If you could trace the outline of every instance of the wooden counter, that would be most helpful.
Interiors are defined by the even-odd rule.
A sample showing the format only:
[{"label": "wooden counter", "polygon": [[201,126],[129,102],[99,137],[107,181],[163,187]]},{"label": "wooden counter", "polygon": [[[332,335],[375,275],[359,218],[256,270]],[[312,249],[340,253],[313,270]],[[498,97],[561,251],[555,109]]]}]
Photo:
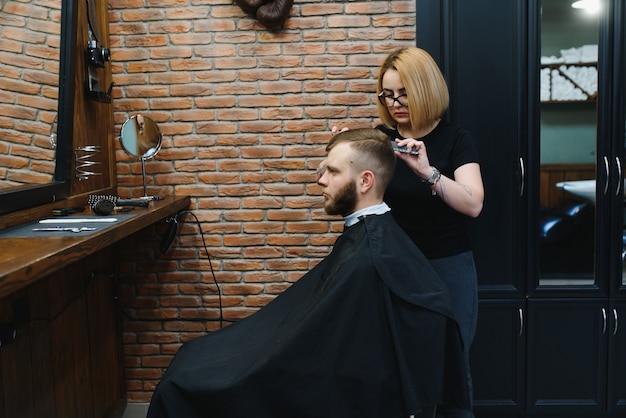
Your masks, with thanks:
[{"label": "wooden counter", "polygon": [[182,197],[166,197],[162,200],[150,202],[147,208],[136,208],[132,213],[137,216],[118,222],[107,228],[88,235],[83,235],[56,237],[19,238],[0,238],[0,298],[4,297],[33,283],[39,279],[65,267],[114,243],[181,210],[188,208],[190,200],[188,196]]},{"label": "wooden counter", "polygon": [[20,238],[0,238],[0,418],[35,418],[39,417],[88,418],[121,417],[126,403],[122,333],[117,302],[118,256],[116,243],[126,237],[188,208],[190,201],[189,197],[168,197],[163,200],[150,202],[148,208],[135,208],[130,218],[121,218],[114,224],[86,235]]}]

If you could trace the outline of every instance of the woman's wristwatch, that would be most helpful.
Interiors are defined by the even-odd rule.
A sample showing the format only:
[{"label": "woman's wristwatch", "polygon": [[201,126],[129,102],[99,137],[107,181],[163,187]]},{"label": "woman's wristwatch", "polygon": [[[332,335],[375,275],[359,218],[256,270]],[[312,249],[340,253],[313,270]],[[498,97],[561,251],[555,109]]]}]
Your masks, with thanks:
[{"label": "woman's wristwatch", "polygon": [[427,183],[431,186],[433,186],[438,182],[441,177],[441,173],[440,172],[437,168],[433,167],[433,172],[429,178],[427,179],[423,179],[422,181]]}]

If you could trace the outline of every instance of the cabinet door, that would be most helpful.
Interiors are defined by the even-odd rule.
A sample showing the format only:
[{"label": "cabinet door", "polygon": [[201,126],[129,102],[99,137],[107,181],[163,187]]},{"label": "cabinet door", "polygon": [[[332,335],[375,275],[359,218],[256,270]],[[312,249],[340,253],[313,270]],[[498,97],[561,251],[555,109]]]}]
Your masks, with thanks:
[{"label": "cabinet door", "polygon": [[574,299],[562,300],[528,300],[528,372],[527,376],[528,412],[535,413],[553,412],[558,413],[597,413],[605,411],[607,348],[607,336],[610,328],[608,306],[604,300]]},{"label": "cabinet door", "polygon": [[417,44],[434,56],[448,81],[450,93],[450,107],[447,117],[464,126],[470,131],[478,146],[485,189],[484,212],[472,223],[474,233],[472,237],[481,293],[494,298],[523,297],[526,279],[526,241],[528,232],[525,207],[528,189],[526,148],[532,123],[527,116],[530,91],[539,90],[528,86],[527,52],[529,23],[526,0],[417,0]]},{"label": "cabinet door", "polygon": [[610,324],[608,332],[609,334],[609,364],[608,375],[609,379],[608,408],[610,413],[621,413],[624,417],[626,414],[626,301],[617,301],[612,304],[609,312]]},{"label": "cabinet door", "polygon": [[480,372],[473,374],[474,400],[475,411],[481,418],[484,414],[497,413],[499,417],[507,413],[521,412],[524,404],[523,399],[525,364],[525,313],[524,302],[520,300],[481,300],[479,306],[479,316],[477,332],[470,352],[471,370]]},{"label": "cabinet door", "polygon": [[[529,293],[534,293],[534,287],[544,293],[552,292],[551,297],[562,297],[564,292],[575,290],[578,297],[596,296],[607,297],[605,275],[601,270],[603,262],[595,256],[596,240],[600,231],[597,214],[607,215],[599,208],[596,196],[597,158],[602,149],[604,136],[598,135],[598,112],[595,97],[602,101],[605,93],[597,91],[598,72],[605,78],[607,64],[603,59],[597,65],[576,67],[572,64],[549,67],[542,67],[541,72],[542,92],[570,97],[575,92],[584,95],[578,83],[587,85],[587,93],[597,92],[596,96],[591,95],[592,100],[576,101],[554,100],[540,106],[540,134],[535,140],[540,149],[539,160],[539,201],[535,202],[535,209],[538,213],[538,268],[536,273],[530,277],[532,284]],[[562,57],[565,43],[581,48],[585,45],[597,45],[599,52],[608,49],[606,42],[600,42],[602,30],[600,13],[593,15],[571,7],[571,2],[541,0],[540,54],[543,59],[550,57]],[[603,54],[591,54],[585,61],[599,61],[595,56]],[[563,74],[570,74],[572,81],[565,78]]]},{"label": "cabinet door", "polygon": [[626,3],[622,0],[613,0],[607,4],[611,12],[609,21],[606,25],[611,29],[613,50],[607,58],[612,66],[612,72],[603,80],[601,87],[611,94],[610,99],[602,102],[599,108],[612,112],[612,117],[598,134],[608,136],[612,139],[609,152],[615,169],[611,172],[610,178],[613,182],[609,188],[613,197],[612,216],[613,234],[618,236],[612,238],[611,260],[617,260],[613,265],[617,268],[611,271],[612,297],[618,296],[621,300],[626,298],[626,207],[624,203],[626,180],[625,160],[626,118]]}]

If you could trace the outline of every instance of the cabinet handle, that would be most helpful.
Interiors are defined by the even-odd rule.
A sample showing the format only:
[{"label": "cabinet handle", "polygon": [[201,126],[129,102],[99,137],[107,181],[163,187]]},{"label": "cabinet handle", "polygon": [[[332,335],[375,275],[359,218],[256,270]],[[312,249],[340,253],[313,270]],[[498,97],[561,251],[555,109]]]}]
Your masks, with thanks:
[{"label": "cabinet handle", "polygon": [[614,319],[614,328],[613,335],[617,335],[618,329],[618,314],[616,309],[614,307],[613,311]]},{"label": "cabinet handle", "polygon": [[606,179],[605,181],[604,192],[603,194],[605,195],[607,194],[609,185],[610,177],[609,162],[607,157],[605,156],[604,155],[603,159],[605,167]]},{"label": "cabinet handle", "polygon": [[519,308],[518,312],[519,318],[519,336],[521,337],[523,335],[524,321],[523,311],[522,308]]},{"label": "cabinet handle", "polygon": [[520,196],[524,195],[525,175],[525,168],[524,161],[522,157],[519,158],[520,170]]},{"label": "cabinet handle", "polygon": [[603,326],[602,335],[605,335],[606,333],[607,323],[607,319],[606,310],[604,307],[601,309],[603,320]]},{"label": "cabinet handle", "polygon": [[619,196],[622,188],[623,180],[619,180],[622,179],[622,172],[621,163],[619,157],[615,157],[618,173],[617,180],[616,194],[614,195]]}]

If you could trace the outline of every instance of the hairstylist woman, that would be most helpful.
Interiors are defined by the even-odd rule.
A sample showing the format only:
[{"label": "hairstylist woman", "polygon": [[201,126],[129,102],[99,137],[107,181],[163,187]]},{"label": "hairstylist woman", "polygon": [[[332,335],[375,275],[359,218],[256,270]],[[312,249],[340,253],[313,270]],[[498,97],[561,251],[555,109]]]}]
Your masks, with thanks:
[{"label": "hairstylist woman", "polygon": [[[468,374],[467,378],[471,393],[471,377],[469,373],[469,350],[475,333],[477,318],[477,280],[467,223],[482,212],[484,192],[477,149],[468,131],[442,118],[448,107],[449,95],[445,80],[439,68],[430,55],[422,49],[411,47],[390,54],[380,68],[377,87],[379,116],[383,124],[377,127],[396,140],[399,146],[405,146],[418,154],[396,152],[398,160],[394,176],[383,199],[391,208],[393,217],[427,257],[448,286],[452,297],[453,309],[461,328]],[[437,417],[473,417],[470,412],[450,409],[443,406],[437,410]]]}]

